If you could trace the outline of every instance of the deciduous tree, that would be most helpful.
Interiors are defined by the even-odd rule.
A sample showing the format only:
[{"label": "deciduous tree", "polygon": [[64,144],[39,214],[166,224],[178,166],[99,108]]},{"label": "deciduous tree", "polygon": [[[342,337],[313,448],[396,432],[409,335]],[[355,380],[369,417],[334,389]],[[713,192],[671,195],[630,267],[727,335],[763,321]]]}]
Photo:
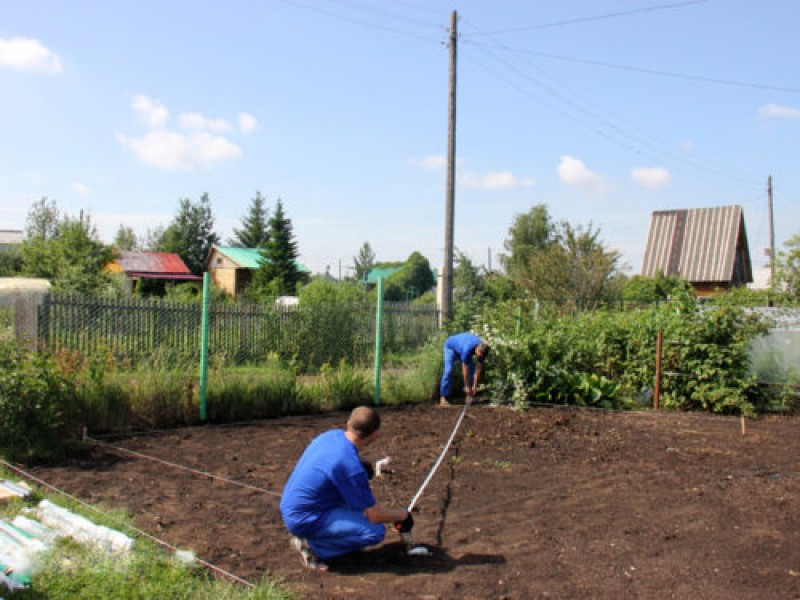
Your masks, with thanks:
[{"label": "deciduous tree", "polygon": [[31,208],[26,229],[31,235],[22,243],[22,270],[26,275],[49,279],[54,290],[87,293],[103,293],[110,287],[111,277],[104,267],[115,258],[113,248],[103,243],[90,217],[81,213],[77,219],[65,215],[54,223],[52,217],[59,214],[54,201],[49,203],[44,199]]},{"label": "deciduous tree", "polygon": [[359,281],[364,281],[375,264],[376,255],[372,248],[368,242],[364,242],[359,251],[359,254],[353,259],[354,263],[354,278]]},{"label": "deciduous tree", "polygon": [[137,236],[132,227],[120,224],[113,242],[113,246],[120,250],[130,251],[131,250],[137,250],[141,247]]},{"label": "deciduous tree", "polygon": [[214,219],[211,208],[209,195],[205,192],[199,201],[194,203],[187,198],[181,199],[178,213],[160,237],[157,243],[157,251],[174,253],[179,255],[193,274],[200,276],[204,271],[204,263],[213,245],[218,244],[219,238],[214,231]]},{"label": "deciduous tree", "polygon": [[787,292],[796,298],[800,298],[800,234],[796,234],[784,243],[785,249],[779,253],[778,260],[778,269],[779,281],[783,283]]},{"label": "deciduous tree", "polygon": [[560,302],[568,301],[580,303],[608,300],[616,294],[621,273],[620,255],[617,251],[606,248],[599,238],[600,230],[595,230],[591,223],[586,227],[574,226],[565,221],[553,225],[545,206],[539,204],[525,214],[517,216],[509,232],[510,237],[504,244],[510,255],[504,258],[504,265],[513,282],[530,297],[545,301]]}]

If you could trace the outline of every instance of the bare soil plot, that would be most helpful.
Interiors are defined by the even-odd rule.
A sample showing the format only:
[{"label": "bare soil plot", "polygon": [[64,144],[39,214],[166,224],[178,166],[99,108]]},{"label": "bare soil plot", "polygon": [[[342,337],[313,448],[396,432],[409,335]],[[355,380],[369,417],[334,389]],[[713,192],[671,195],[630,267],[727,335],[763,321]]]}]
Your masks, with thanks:
[{"label": "bare soil plot", "polygon": [[[430,557],[407,557],[396,533],[388,530],[385,542],[374,549],[332,561],[329,573],[305,571],[291,548],[277,508],[281,487],[306,444],[321,431],[345,425],[346,413],[282,418],[238,426],[207,426],[116,440],[108,443],[218,476],[213,478],[115,450],[104,444],[92,446],[85,455],[63,464],[30,468],[37,476],[85,500],[126,507],[134,515],[137,526],[239,576],[253,581],[268,573],[309,598],[473,598],[477,599],[580,598],[800,598],[800,420],[786,418],[748,421],[744,435],[739,419],[668,413],[615,413],[563,408],[536,408],[524,414],[510,409],[477,405],[469,407],[451,449],[417,504],[415,540],[433,550]],[[390,472],[372,482],[379,501],[406,506],[418,490],[449,436],[463,407],[422,406],[383,409],[382,436],[365,454],[372,461],[391,455]]]}]

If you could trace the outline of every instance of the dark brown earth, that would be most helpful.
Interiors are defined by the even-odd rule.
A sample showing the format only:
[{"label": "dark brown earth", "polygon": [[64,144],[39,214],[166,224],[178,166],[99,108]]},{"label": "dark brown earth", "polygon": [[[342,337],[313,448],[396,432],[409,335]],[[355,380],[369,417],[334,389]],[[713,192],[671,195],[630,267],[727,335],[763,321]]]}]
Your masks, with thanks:
[{"label": "dark brown earth", "polygon": [[[237,426],[207,426],[104,441],[83,457],[61,465],[31,469],[35,475],[89,502],[128,508],[138,527],[252,582],[268,575],[307,598],[527,599],[532,598],[596,598],[777,599],[800,598],[800,421],[788,418],[747,421],[744,433],[740,419],[669,413],[618,413],[562,408],[536,408],[527,413],[475,404],[468,408],[448,454],[418,501],[414,539],[432,549],[431,557],[407,557],[396,533],[388,530],[385,542],[372,550],[331,561],[329,573],[308,572],[291,549],[276,506],[283,483],[306,444],[324,430],[345,425],[346,413],[284,418]],[[380,439],[364,453],[371,460],[392,456],[391,472],[372,482],[378,501],[406,507],[429,473],[463,409],[459,406],[442,409],[428,405],[381,409],[384,423]],[[215,478],[112,449],[110,444],[212,474]]]}]

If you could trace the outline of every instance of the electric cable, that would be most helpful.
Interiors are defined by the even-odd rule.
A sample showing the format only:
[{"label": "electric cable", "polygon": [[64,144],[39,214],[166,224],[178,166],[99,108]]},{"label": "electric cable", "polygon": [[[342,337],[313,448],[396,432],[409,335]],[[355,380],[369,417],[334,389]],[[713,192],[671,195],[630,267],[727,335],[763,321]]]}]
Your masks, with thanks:
[{"label": "electric cable", "polygon": [[687,74],[656,69],[611,63],[594,59],[588,59],[511,47],[501,43],[489,44],[483,43],[472,40],[465,39],[464,42],[479,47],[492,47],[502,49],[506,51],[544,58],[608,68],[663,77],[667,77],[720,85],[752,89],[758,89],[791,93],[800,93],[800,88],[753,82]]},{"label": "electric cable", "polygon": [[[577,122],[597,135],[617,144],[624,149],[634,153],[652,158],[664,158],[706,173],[755,187],[755,182],[740,175],[699,163],[670,150],[663,145],[648,138],[646,134],[627,131],[620,126],[570,97],[578,94],[548,75],[556,84],[567,89],[569,96],[528,73],[517,65],[491,51],[486,45],[466,44],[467,49],[471,47],[479,50],[513,74],[514,80],[500,75],[462,51],[462,56],[474,62],[495,76],[504,80],[523,92],[569,119]],[[558,102],[548,100],[540,95],[535,95],[521,83],[526,83],[537,87],[546,94],[555,98]],[[599,123],[599,127],[587,122],[586,118]],[[505,45],[499,44],[498,49],[509,51]],[[536,68],[527,60],[526,65],[530,68]]]},{"label": "electric cable", "polygon": [[586,17],[579,17],[558,21],[536,25],[522,26],[487,32],[483,32],[482,35],[492,36],[498,34],[515,33],[540,29],[562,27],[564,26],[609,19],[643,13],[669,9],[680,8],[687,6],[700,4],[708,2],[710,0],[683,0],[685,1],[668,4],[634,9],[623,11],[619,11]]},{"label": "electric cable", "polygon": [[[385,25],[350,16],[333,10],[318,7],[299,0],[281,0],[286,3],[301,8],[312,11],[357,25],[427,42],[431,42],[439,45],[441,41]],[[437,29],[441,29],[440,25],[426,24],[427,27],[432,27]]]}]

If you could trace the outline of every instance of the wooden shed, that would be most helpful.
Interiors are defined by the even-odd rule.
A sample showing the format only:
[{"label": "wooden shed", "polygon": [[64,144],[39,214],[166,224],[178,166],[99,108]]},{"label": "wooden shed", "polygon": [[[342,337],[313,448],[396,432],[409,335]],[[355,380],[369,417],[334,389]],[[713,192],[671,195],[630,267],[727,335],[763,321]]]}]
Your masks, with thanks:
[{"label": "wooden shed", "polygon": [[141,280],[145,279],[177,282],[192,281],[202,281],[202,277],[193,275],[183,261],[177,254],[171,253],[136,251],[121,251],[117,259],[106,267],[111,272],[124,274],[131,283],[131,290],[135,289]]},{"label": "wooden shed", "polygon": [[753,281],[752,269],[742,207],[737,205],[719,207],[655,211],[652,215],[641,275],[649,277],[655,276],[659,271],[668,276],[678,276],[688,281],[699,296],[710,296],[715,290],[742,287]]},{"label": "wooden shed", "polygon": [[[251,283],[254,272],[258,269],[263,258],[259,248],[247,248],[219,246],[215,245],[212,248],[206,261],[206,268],[215,286],[231,297],[239,297]],[[303,264],[295,263],[300,271],[309,272]]]}]

